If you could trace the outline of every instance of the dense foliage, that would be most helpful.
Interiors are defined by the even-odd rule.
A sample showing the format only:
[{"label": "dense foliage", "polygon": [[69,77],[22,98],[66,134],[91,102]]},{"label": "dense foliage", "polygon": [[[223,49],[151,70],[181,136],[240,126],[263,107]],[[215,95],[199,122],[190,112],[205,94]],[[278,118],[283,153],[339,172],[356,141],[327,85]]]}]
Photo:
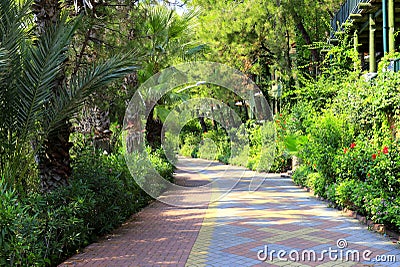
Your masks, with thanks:
[{"label": "dense foliage", "polygon": [[[187,157],[197,157],[212,160],[217,160],[226,164],[230,164],[242,166],[258,171],[263,171],[282,172],[288,170],[290,156],[283,146],[277,147],[275,143],[276,135],[273,122],[263,123],[264,124],[257,123],[253,120],[249,120],[241,125],[238,131],[239,133],[235,138],[248,140],[248,142],[242,142],[235,143],[235,140],[230,138],[225,129],[220,126],[213,129],[211,124],[218,124],[209,120],[205,120],[209,131],[202,133],[199,121],[192,120],[183,130],[180,135],[180,154]],[[236,154],[232,154],[232,146],[237,146],[235,150]]]},{"label": "dense foliage", "polygon": [[[128,52],[129,43],[114,43],[116,49],[112,53],[99,44],[101,38],[108,42],[107,32],[96,27],[101,19],[96,12],[107,12],[107,7],[89,8],[77,5],[80,15],[74,12],[69,4],[61,6],[57,4],[40,6],[39,2],[34,5],[30,2],[1,0],[0,5],[0,145],[0,189],[1,193],[0,220],[0,266],[53,266],[102,235],[106,234],[126,220],[150,201],[150,197],[140,189],[134,180],[146,176],[148,167],[139,156],[135,165],[138,171],[133,178],[127,167],[121,149],[121,128],[116,126],[122,122],[123,113],[118,102],[112,112],[102,112],[99,116],[94,112],[104,108],[103,101],[93,99],[108,95],[101,100],[113,101],[118,94],[124,100],[136,87],[128,78],[137,75],[139,55],[145,52]],[[172,180],[173,167],[157,149],[149,150],[149,157],[156,170],[167,179]],[[159,17],[170,17],[170,11],[164,6],[144,6],[143,11],[151,14],[143,20],[153,20]],[[177,21],[173,26],[185,31],[184,19],[174,17]],[[95,104],[99,106],[88,112],[91,119],[79,114],[83,106],[89,111]],[[121,11],[121,13],[139,9],[137,5]],[[170,41],[179,40],[179,30]],[[152,27],[163,27],[165,22],[161,21]],[[110,130],[110,117],[112,113],[114,127]],[[157,58],[152,57],[153,63],[157,65]],[[141,62],[148,62],[145,56]],[[164,54],[163,59],[167,60],[168,56]],[[149,48],[143,45],[143,51]],[[125,78],[124,86],[120,86]]]},{"label": "dense foliage", "polygon": [[[108,155],[94,151],[92,147],[85,146],[74,154],[74,174],[68,186],[57,189],[47,194],[31,193],[21,199],[15,190],[11,189],[4,183],[0,184],[1,192],[0,225],[2,232],[0,239],[0,265],[23,266],[36,266],[53,265],[76,251],[80,248],[91,243],[98,237],[108,233],[128,219],[133,213],[138,211],[152,199],[140,189],[129,172],[122,154],[118,153]],[[158,155],[150,158],[156,169],[167,178],[171,179],[173,170],[172,165]],[[146,166],[139,161],[136,168],[141,171],[136,174],[146,176]]]},{"label": "dense foliage", "polygon": [[293,176],[295,183],[311,188],[316,194],[333,202],[336,206],[351,208],[373,220],[400,230],[400,169],[399,94],[400,74],[382,71],[387,63],[384,59],[378,75],[372,82],[364,80],[353,61],[358,57],[345,34],[337,47],[331,47],[325,58],[321,51],[329,28],[329,18],[341,0],[318,1],[296,0],[268,1],[264,0],[228,1],[189,0],[180,13],[171,1],[88,1],[24,1],[0,0],[0,266],[37,266],[54,265],[100,236],[109,232],[147,204],[152,199],[134,182],[146,178],[150,168],[140,155],[133,155],[134,161],[129,173],[122,149],[121,127],[127,103],[140,85],[156,73],[175,64],[192,60],[207,60],[227,64],[241,71],[258,85],[273,110],[274,120],[270,122],[256,121],[246,104],[234,93],[215,85],[197,85],[185,91],[181,87],[162,97],[151,111],[146,126],[146,145],[151,163],[162,176],[171,181],[174,167],[166,158],[160,146],[162,127],[168,113],[189,99],[210,97],[219,100],[237,114],[243,124],[237,129],[237,141],[230,140],[230,130],[225,130],[213,117],[213,105],[206,106],[211,117],[198,117],[187,123],[179,135],[180,153],[185,156],[198,157],[245,166],[253,170],[281,172],[290,168],[292,156],[299,158],[300,164]]},{"label": "dense foliage", "polygon": [[[288,136],[295,136],[298,140],[306,138],[307,142],[299,142],[296,154],[301,159],[302,164],[294,173],[294,180],[297,184],[311,188],[315,194],[329,200],[339,207],[352,209],[377,223],[383,223],[395,230],[400,231],[400,208],[399,204],[400,186],[399,168],[400,164],[399,151],[399,133],[398,129],[399,117],[399,89],[400,74],[380,70],[377,77],[373,80],[368,82],[357,72],[348,72],[346,76],[333,77],[326,75],[318,81],[304,86],[298,102],[288,110],[285,119],[289,124],[288,128],[284,134]],[[326,88],[335,88],[327,98]],[[320,98],[314,98],[314,96],[321,91]],[[382,68],[388,62],[382,62]]]}]

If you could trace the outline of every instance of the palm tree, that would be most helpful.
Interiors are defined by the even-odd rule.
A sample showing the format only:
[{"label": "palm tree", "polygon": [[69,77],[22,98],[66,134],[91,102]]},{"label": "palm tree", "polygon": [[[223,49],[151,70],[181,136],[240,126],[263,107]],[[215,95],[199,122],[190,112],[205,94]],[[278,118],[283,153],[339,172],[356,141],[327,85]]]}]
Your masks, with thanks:
[{"label": "palm tree", "polygon": [[[117,14],[121,18],[128,18],[126,23],[122,25],[107,25],[107,28],[111,28],[114,36],[119,31],[120,38],[127,41],[126,46],[137,47],[142,55],[142,64],[143,68],[136,73],[133,73],[126,79],[127,85],[130,89],[136,89],[139,82],[143,82],[156,73],[164,68],[177,61],[181,61],[193,56],[204,48],[191,41],[193,35],[190,30],[197,12],[194,11],[185,13],[181,16],[167,6],[162,4],[146,4],[142,3],[135,6],[128,6],[117,10],[125,15]],[[110,121],[109,112],[102,106],[108,106],[93,100],[94,103],[89,103],[86,109],[91,112],[85,112],[79,122],[79,131],[93,133],[93,141],[95,148],[108,151],[110,148]],[[159,147],[162,124],[159,116],[161,108],[152,113],[148,121],[147,130],[147,141],[154,148]],[[97,17],[107,17],[108,11],[103,14],[98,14]],[[107,39],[107,36],[99,34],[96,38]],[[164,97],[159,104],[164,104],[169,100]],[[126,35],[126,33],[135,33],[134,36]],[[129,96],[132,92],[125,94]],[[92,12],[101,12],[95,10]]]},{"label": "palm tree", "polygon": [[[142,36],[148,37],[138,39],[139,45],[143,50],[144,58],[143,67],[139,72],[139,81],[143,82],[163,69],[169,67],[171,64],[181,62],[195,56],[198,53],[202,51],[206,46],[193,42],[193,33],[192,29],[195,19],[198,14],[198,10],[191,10],[181,15],[177,14],[175,10],[167,7],[166,5],[159,4],[157,5],[143,5],[145,16],[144,22],[140,30]],[[156,148],[161,144],[162,121],[152,109],[147,120],[146,131],[146,139],[151,147]],[[157,103],[162,105],[168,102],[168,96],[165,96]],[[155,103],[146,103],[146,106],[151,106]],[[153,97],[147,97],[148,101]]]},{"label": "palm tree", "polygon": [[85,70],[78,71],[75,75],[59,79],[64,75],[64,65],[67,59],[67,52],[69,44],[80,20],[68,20],[64,17],[60,18],[58,22],[46,25],[40,36],[36,38],[30,33],[34,25],[31,21],[30,2],[20,6],[11,0],[0,0],[0,140],[1,144],[0,157],[0,177],[5,180],[11,186],[16,186],[19,191],[23,191],[34,158],[38,164],[43,191],[49,191],[61,185],[67,184],[71,169],[69,163],[69,121],[81,106],[84,100],[94,91],[136,70],[132,55],[118,55],[96,64]]}]

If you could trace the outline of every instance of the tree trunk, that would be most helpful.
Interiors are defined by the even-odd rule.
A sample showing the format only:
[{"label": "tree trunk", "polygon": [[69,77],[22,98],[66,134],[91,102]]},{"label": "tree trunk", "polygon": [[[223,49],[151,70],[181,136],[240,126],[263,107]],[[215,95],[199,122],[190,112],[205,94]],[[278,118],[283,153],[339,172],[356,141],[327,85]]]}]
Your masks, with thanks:
[{"label": "tree trunk", "polygon": [[93,144],[94,148],[103,151],[111,152],[111,137],[112,133],[110,129],[110,122],[109,111],[105,111],[101,110],[97,105],[92,104],[92,106],[85,106],[82,111],[82,118],[78,120],[78,126],[74,128],[78,132],[85,135],[89,135],[94,134],[93,139]]},{"label": "tree trunk", "polygon": [[157,119],[154,119],[154,108],[153,108],[150,113],[147,120],[146,129],[146,138],[148,143],[152,149],[156,149],[160,147],[161,145],[161,137],[162,129],[163,125],[161,121]]},{"label": "tree trunk", "polygon": [[94,112],[93,115],[95,116],[94,135],[93,143],[95,148],[99,150],[108,152],[109,154],[111,151],[111,145],[110,141],[112,133],[110,129],[110,122],[109,111],[103,111],[98,108],[99,107],[94,107],[96,108],[93,108]]},{"label": "tree trunk", "polygon": [[200,124],[202,129],[203,133],[207,132],[208,128],[207,130],[207,126],[205,122],[204,117],[198,117],[199,121]]},{"label": "tree trunk", "polygon": [[[300,32],[303,38],[307,45],[312,45],[312,41],[310,36],[305,28],[301,18],[294,9],[292,12],[292,15],[296,25],[296,27]],[[319,57],[318,52],[316,49],[311,49],[312,59],[314,62],[318,62],[319,61]]]},{"label": "tree trunk", "polygon": [[69,142],[70,131],[71,125],[68,121],[65,121],[65,127],[62,129],[48,136],[39,155],[39,172],[41,180],[42,192],[48,192],[57,188],[57,187],[64,186],[68,185],[68,180],[71,174],[70,155],[69,150],[72,146],[72,143]]},{"label": "tree trunk", "polygon": [[218,126],[216,121],[214,119],[214,106],[211,106],[211,114],[212,118],[211,118],[212,120],[211,121],[213,129],[216,131],[218,130]]},{"label": "tree trunk", "polygon": [[34,0],[34,2],[32,5],[32,10],[34,14],[34,18],[36,25],[37,34],[42,35],[45,31],[46,27],[50,26],[58,22],[60,17],[61,10],[61,6],[59,1],[57,0]]},{"label": "tree trunk", "polygon": [[[40,152],[39,151],[38,163],[39,173],[43,192],[48,192],[58,187],[67,185],[72,171],[70,163],[70,155],[69,150],[72,145],[69,141],[71,130],[71,125],[69,121],[65,120],[64,126],[55,133],[51,133],[46,139]],[[34,0],[32,8],[36,25],[36,31],[39,36],[45,34],[46,28],[55,24],[60,21],[61,6],[59,0]],[[52,89],[55,95],[65,78],[65,71],[63,70],[59,76],[57,85]]]}]

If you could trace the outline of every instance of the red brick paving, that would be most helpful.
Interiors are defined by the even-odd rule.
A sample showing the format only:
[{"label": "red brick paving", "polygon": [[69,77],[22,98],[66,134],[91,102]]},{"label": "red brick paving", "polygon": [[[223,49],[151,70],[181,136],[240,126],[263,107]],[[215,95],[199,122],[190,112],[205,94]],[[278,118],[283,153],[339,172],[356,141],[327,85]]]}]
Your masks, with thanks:
[{"label": "red brick paving", "polygon": [[206,209],[200,208],[185,209],[181,208],[171,207],[159,202],[154,202],[112,234],[101,241],[88,246],[82,253],[74,256],[59,266],[184,266],[200,229]]},{"label": "red brick paving", "polygon": [[[155,201],[110,235],[104,238],[100,241],[92,244],[85,248],[83,252],[72,257],[58,266],[97,266],[105,267],[114,266],[118,267],[137,266],[143,267],[152,266],[184,266],[188,258],[200,230],[207,207],[195,208],[185,208],[173,207],[158,201]],[[180,184],[191,186],[191,181],[196,182],[196,175],[191,175],[191,177],[181,177]]]}]

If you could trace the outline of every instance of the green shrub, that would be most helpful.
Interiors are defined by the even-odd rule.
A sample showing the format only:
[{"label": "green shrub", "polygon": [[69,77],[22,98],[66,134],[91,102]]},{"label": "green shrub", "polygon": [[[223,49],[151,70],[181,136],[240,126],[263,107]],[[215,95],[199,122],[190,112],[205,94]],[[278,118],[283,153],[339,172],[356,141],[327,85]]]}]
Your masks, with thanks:
[{"label": "green shrub", "polygon": [[400,82],[400,74],[392,72],[379,72],[377,78],[371,82],[367,82],[356,72],[347,72],[349,76],[323,75],[316,80],[300,81],[304,84],[297,89],[298,102],[289,109],[290,113],[278,118],[278,148],[283,141],[280,139],[295,136],[307,136],[308,142],[301,146],[299,155],[303,163],[293,175],[293,179],[296,184],[305,185],[313,189],[316,194],[327,198],[338,206],[352,209],[376,222],[383,223],[396,230],[400,230],[400,142],[399,138],[400,134],[398,127],[400,120],[400,99],[398,89]]},{"label": "green shrub", "polygon": [[266,122],[264,124],[254,128],[250,135],[250,137],[252,144],[250,151],[250,155],[252,155],[252,158],[256,158],[256,162],[254,170],[259,171],[270,171],[276,160],[277,151],[276,140],[276,135],[275,128],[273,122]]},{"label": "green shrub", "polygon": [[277,160],[273,157],[276,155],[275,130],[272,122],[261,125],[257,124],[253,121],[249,121],[245,124],[243,124],[237,129],[230,129],[228,133],[220,127],[218,130],[210,130],[202,134],[196,133],[184,133],[181,139],[181,145],[180,154],[189,157],[198,157],[211,160],[218,160],[226,164],[229,163],[235,165],[243,166],[256,171],[270,171],[272,166],[274,170],[286,168],[289,156],[286,152],[284,155],[284,163],[280,162],[276,165]]},{"label": "green shrub", "polygon": [[[231,149],[228,141],[226,140],[222,142],[221,142],[218,147],[217,158],[217,160],[228,165],[231,154]],[[227,135],[226,138],[228,139]]]},{"label": "green shrub", "polygon": [[387,203],[386,208],[384,212],[385,218],[386,219],[385,223],[388,223],[392,228],[398,230],[396,231],[400,231],[400,198],[397,198],[391,197]]},{"label": "green shrub", "polygon": [[356,208],[354,202],[351,200],[353,200],[354,188],[357,184],[358,182],[354,180],[345,180],[341,182],[336,186],[335,194],[336,202],[340,207],[344,208],[348,208],[353,210]]},{"label": "green shrub", "polygon": [[309,167],[305,165],[301,165],[295,170],[292,177],[295,184],[302,186],[306,186],[306,184],[307,176],[312,173],[312,171]]},{"label": "green shrub", "polygon": [[150,161],[153,166],[158,173],[164,178],[170,181],[171,182],[173,181],[174,163],[176,163],[176,158],[170,160],[174,160],[173,162],[169,162],[162,150],[161,148],[158,149],[152,152],[150,150],[148,153]]},{"label": "green shrub", "polygon": [[214,160],[217,159],[218,155],[217,156],[218,151],[218,147],[217,146],[213,140],[209,138],[204,138],[200,143],[199,149],[197,155],[201,158],[210,160]]},{"label": "green shrub", "polygon": [[309,142],[305,144],[300,155],[303,160],[309,164],[316,170],[326,179],[328,183],[334,183],[336,180],[336,174],[331,170],[338,150],[346,145],[351,143],[354,135],[351,126],[347,124],[346,119],[328,112],[326,112],[323,116],[315,118],[314,124],[309,131]]},{"label": "green shrub", "polygon": [[326,188],[328,183],[327,182],[326,178],[323,177],[320,173],[316,172],[317,173],[311,173],[307,175],[306,186],[312,189],[313,190],[315,195],[326,198]]},{"label": "green shrub", "polygon": [[196,158],[197,156],[200,140],[201,142],[201,137],[192,133],[186,135],[183,141],[183,145],[181,145],[181,148],[179,152],[182,155],[186,157],[191,157]]},{"label": "green shrub", "polygon": [[36,266],[44,266],[48,261],[45,257],[44,252],[45,248],[44,244],[40,238],[43,236],[38,219],[38,213],[30,214],[29,207],[24,205],[18,200],[16,192],[10,189],[2,182],[0,182],[0,227],[1,231],[0,238],[0,266],[27,266],[31,265]]},{"label": "green shrub", "polygon": [[0,221],[2,232],[0,240],[0,262],[2,266],[38,266],[53,265],[72,253],[78,248],[86,245],[91,241],[92,229],[88,224],[90,221],[90,214],[94,207],[93,194],[84,187],[79,187],[77,191],[72,191],[72,186],[60,189],[46,195],[32,194],[22,199],[18,199],[13,191],[2,188],[1,200],[2,206],[0,210]]},{"label": "green shrub", "polygon": [[337,188],[337,184],[335,183],[331,184],[327,184],[326,189],[326,199],[333,203],[337,203],[336,192]]},{"label": "green shrub", "polygon": [[[0,241],[0,266],[38,266],[55,265],[77,251],[78,249],[87,245],[98,237],[107,233],[124,222],[128,218],[148,203],[151,199],[136,183],[126,166],[124,157],[120,154],[112,154],[108,155],[95,152],[88,146],[73,149],[73,160],[74,173],[68,186],[59,188],[47,194],[30,193],[24,196],[18,196],[16,192],[7,188],[2,179],[0,183],[0,224],[1,228]],[[174,168],[166,159],[161,149],[151,152],[149,149],[149,158],[155,169],[163,176],[171,181]],[[137,161],[138,176],[145,177],[147,168],[141,165],[142,161]]]}]

